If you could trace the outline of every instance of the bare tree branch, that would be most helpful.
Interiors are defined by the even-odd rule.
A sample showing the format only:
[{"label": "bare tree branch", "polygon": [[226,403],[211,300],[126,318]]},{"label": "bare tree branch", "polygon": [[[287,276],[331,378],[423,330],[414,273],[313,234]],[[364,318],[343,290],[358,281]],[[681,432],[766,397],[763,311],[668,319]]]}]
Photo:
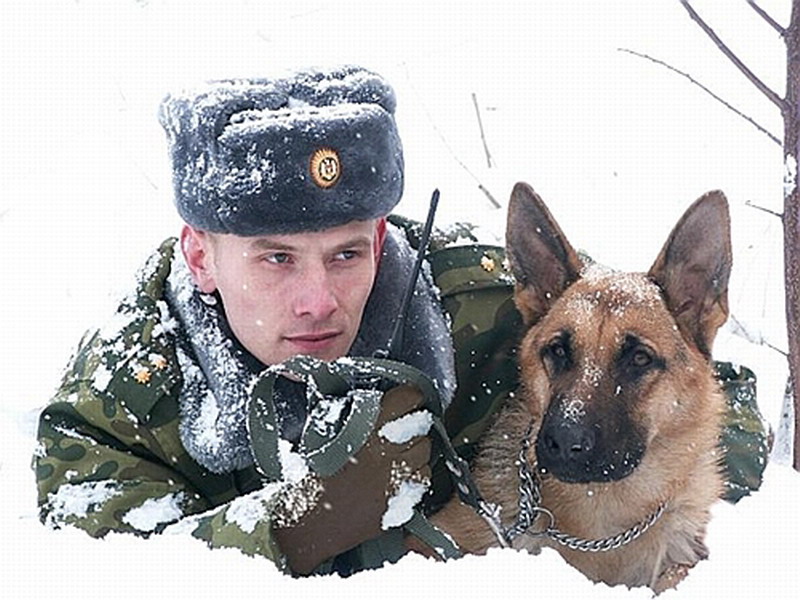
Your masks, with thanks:
[{"label": "bare tree branch", "polygon": [[691,17],[724,54],[755,86],[760,91],[774,104],[780,109],[782,115],[788,109],[783,99],[779,96],[754,74],[728,47],[705,22],[692,7],[688,0],[679,0]]},{"label": "bare tree branch", "polygon": [[786,33],[785,29],[778,24],[772,17],[753,0],[747,0],[748,3],[756,12],[758,14],[774,29],[783,37]]},{"label": "bare tree branch", "polygon": [[480,134],[487,161],[487,168],[491,168],[493,161],[490,151],[487,144],[479,107],[476,94],[473,91],[472,98],[475,109],[479,127],[480,131]]},{"label": "bare tree branch", "polygon": [[501,208],[502,206],[486,187],[483,184],[479,183],[478,188],[482,191],[492,204],[496,208]]},{"label": "bare tree branch", "polygon": [[748,199],[745,203],[746,206],[762,211],[766,213],[777,217],[783,220],[783,214],[761,206],[755,204]]},{"label": "bare tree branch", "polygon": [[738,320],[734,314],[729,315],[731,333],[736,336],[741,338],[753,344],[766,347],[780,354],[785,357],[788,357],[788,353],[772,344],[764,338],[763,334],[749,330],[745,324]]},{"label": "bare tree branch", "polygon": [[406,68],[406,77],[409,82],[411,88],[424,112],[433,131],[437,134],[445,148],[449,153],[453,159],[476,183],[478,188],[486,197],[495,209],[500,209],[502,205],[483,184],[480,180],[458,156],[434,121],[426,105],[417,92],[407,68],[407,64],[403,63]]},{"label": "bare tree branch", "polygon": [[661,60],[655,58],[648,55],[624,48],[618,48],[619,51],[624,52],[649,60],[666,68],[686,78],[692,83],[696,85],[730,110],[750,123],[777,144],[782,146],[782,141],[775,135],[770,132],[753,119],[746,115],[692,77],[691,75],[676,68]]}]

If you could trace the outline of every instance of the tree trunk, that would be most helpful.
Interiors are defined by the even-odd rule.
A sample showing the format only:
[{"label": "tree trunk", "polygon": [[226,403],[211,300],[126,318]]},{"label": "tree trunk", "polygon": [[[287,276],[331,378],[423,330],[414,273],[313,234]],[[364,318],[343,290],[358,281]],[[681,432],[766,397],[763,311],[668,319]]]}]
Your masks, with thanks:
[{"label": "tree trunk", "polygon": [[783,215],[786,314],[789,354],[789,365],[790,381],[794,405],[794,451],[793,464],[795,469],[800,471],[800,191],[798,187],[797,168],[800,148],[800,0],[793,0],[790,25],[785,32],[785,39],[787,46],[787,74],[786,95],[784,103],[784,161],[785,169],[784,192],[784,211]]}]

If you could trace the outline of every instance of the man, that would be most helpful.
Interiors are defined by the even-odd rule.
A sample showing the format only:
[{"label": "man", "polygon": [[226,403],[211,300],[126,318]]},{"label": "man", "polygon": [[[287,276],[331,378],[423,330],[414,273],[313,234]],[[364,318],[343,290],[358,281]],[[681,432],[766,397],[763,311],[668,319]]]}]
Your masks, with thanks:
[{"label": "man", "polygon": [[[490,415],[516,385],[514,346],[519,324],[502,249],[474,244],[445,248],[447,239],[436,239],[429,266],[415,283],[410,281],[419,228],[389,214],[402,196],[403,158],[394,120],[395,97],[391,89],[378,75],[353,67],[329,71],[309,71],[274,80],[222,81],[164,100],[160,117],[171,147],[176,205],[185,224],[179,241],[167,240],[143,267],[135,293],[123,301],[112,322],[83,341],[53,401],[41,414],[36,465],[42,521],[54,527],[69,523],[100,537],[113,530],[145,534],[184,530],[214,546],[230,546],[268,557],[293,574],[349,572],[399,559],[413,535],[430,544],[444,543],[420,516],[448,497],[451,487],[441,462],[442,446],[430,430],[431,420],[453,401],[445,420],[456,447],[467,456]],[[387,348],[404,292],[415,285],[400,344],[389,362],[371,358]]]},{"label": "man", "polygon": [[[72,523],[99,537],[111,530],[150,533],[178,520],[215,545],[231,545],[268,556],[298,573],[335,569],[346,573],[367,563],[351,549],[377,538],[365,552],[391,559],[403,553],[399,528],[411,515],[385,520],[391,500],[410,482],[417,500],[429,485],[430,440],[422,433],[396,444],[377,433],[385,423],[422,409],[422,386],[379,378],[371,404],[378,407],[366,440],[356,439],[344,465],[312,469],[307,430],[347,422],[332,412],[350,410],[356,399],[328,394],[318,403],[298,380],[297,368],[325,368],[312,362],[282,370],[275,366],[298,354],[329,361],[348,355],[366,357],[386,348],[415,257],[401,230],[387,227],[386,216],[401,198],[404,162],[394,120],[393,90],[377,75],[354,67],[331,71],[298,73],[284,79],[215,82],[201,89],[166,98],[160,116],[171,146],[176,206],[185,223],[178,244],[168,240],[144,267],[137,292],[122,303],[114,321],[83,343],[55,399],[42,415],[37,468],[43,519],[50,524]],[[416,282],[403,345],[392,359],[419,368],[436,388],[436,401],[449,402],[456,384],[449,330],[429,273]],[[258,413],[250,398],[266,379],[271,387],[270,414]],[[272,427],[280,431],[272,457],[263,438]],[[281,459],[276,474],[268,473],[271,459]]]}]

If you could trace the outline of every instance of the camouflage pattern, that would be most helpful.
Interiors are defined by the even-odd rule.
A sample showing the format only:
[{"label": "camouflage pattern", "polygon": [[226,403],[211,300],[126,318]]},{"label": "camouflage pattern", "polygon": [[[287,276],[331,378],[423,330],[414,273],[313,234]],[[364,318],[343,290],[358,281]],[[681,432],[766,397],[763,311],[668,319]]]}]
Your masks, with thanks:
[{"label": "camouflage pattern", "polygon": [[724,450],[725,486],[724,499],[735,502],[759,488],[772,446],[772,437],[770,429],[759,410],[756,399],[756,376],[749,368],[716,361],[714,365],[716,374],[728,401],[720,447]]},{"label": "camouflage pattern", "polygon": [[[195,521],[194,535],[217,546],[233,546],[274,559],[280,557],[267,526],[245,535],[225,527],[225,511],[235,498],[261,488],[260,478],[252,468],[224,475],[214,474],[199,466],[186,452],[180,440],[178,393],[182,380],[173,345],[167,334],[176,324],[170,320],[162,295],[174,248],[174,240],[168,240],[140,272],[137,291],[122,303],[109,326],[83,339],[53,399],[40,416],[38,435],[39,443],[34,459],[42,521],[49,525],[73,524],[98,538],[113,530],[147,535],[189,515],[206,513]],[[143,523],[136,517],[155,502],[172,507],[164,512],[174,518],[162,523]]]},{"label": "camouflage pattern", "polygon": [[[174,249],[174,240],[167,240],[139,274],[137,291],[121,304],[111,324],[83,339],[52,401],[41,414],[38,433],[39,445],[34,458],[41,518],[48,526],[74,525],[99,538],[111,530],[145,535],[161,532],[170,525],[207,542],[211,547],[237,547],[246,553],[264,556],[286,569],[270,528],[271,494],[253,467],[222,475],[206,471],[188,455],[180,442],[178,393],[183,383],[171,334],[176,326],[162,297]],[[515,347],[523,326],[512,301],[513,283],[501,247],[476,245],[446,247],[449,242],[470,232],[466,228],[453,236],[441,235],[428,258],[446,311],[451,316],[459,387],[444,420],[458,452],[469,458],[493,413],[517,386]],[[723,440],[729,476],[729,498],[735,499],[758,486],[766,460],[766,432],[755,403],[755,379],[749,370],[723,366],[717,368],[730,401],[729,423]],[[317,571],[345,573],[395,560],[402,554],[402,537],[394,530],[320,566]],[[447,499],[452,487],[440,460],[434,459],[433,492],[425,502],[429,511]],[[153,520],[154,511],[164,521]]]}]

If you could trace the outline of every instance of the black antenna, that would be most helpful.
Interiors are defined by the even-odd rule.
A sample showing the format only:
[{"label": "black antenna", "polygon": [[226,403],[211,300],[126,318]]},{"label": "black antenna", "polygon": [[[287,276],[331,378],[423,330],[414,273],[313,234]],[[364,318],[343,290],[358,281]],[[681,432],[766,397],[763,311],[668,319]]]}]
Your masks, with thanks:
[{"label": "black antenna", "polygon": [[386,349],[379,349],[373,354],[378,358],[386,358],[396,356],[403,343],[403,336],[404,326],[410,302],[414,292],[424,258],[429,245],[434,219],[438,204],[440,193],[436,188],[432,195],[425,225],[420,239],[415,262],[408,285],[404,295],[399,313]]}]

